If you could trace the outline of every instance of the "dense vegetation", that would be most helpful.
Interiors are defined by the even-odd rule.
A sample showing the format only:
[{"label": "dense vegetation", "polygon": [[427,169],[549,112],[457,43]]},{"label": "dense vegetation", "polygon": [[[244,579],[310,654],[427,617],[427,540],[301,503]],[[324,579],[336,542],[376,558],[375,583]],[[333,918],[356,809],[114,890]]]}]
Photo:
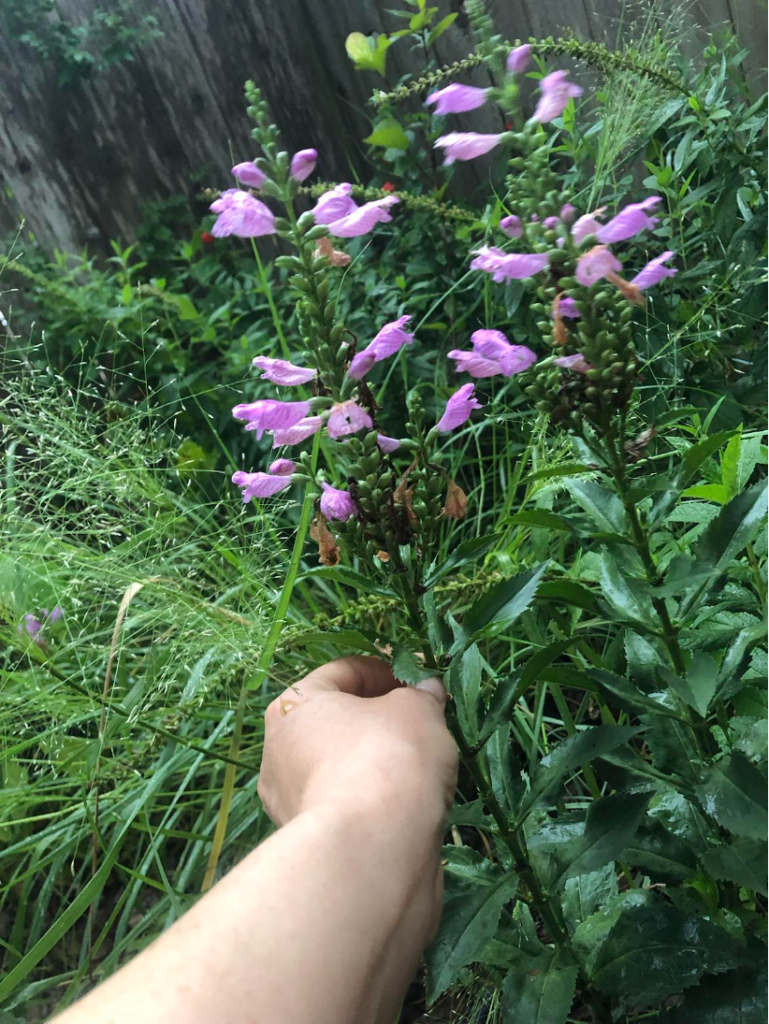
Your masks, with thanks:
[{"label": "dense vegetation", "polygon": [[[274,241],[213,237],[213,216],[175,202],[148,211],[137,241],[108,259],[42,254],[24,234],[8,240],[0,278],[0,308],[14,307],[4,355],[0,411],[5,457],[0,515],[0,683],[3,744],[0,1021],[36,1020],[106,976],[181,914],[208,881],[270,832],[256,795],[263,708],[277,690],[327,658],[351,651],[384,653],[407,683],[438,666],[453,696],[450,720],[464,761],[446,838],[447,904],[441,931],[403,1018],[433,1004],[436,1020],[548,1022],[657,1019],[672,1024],[766,1020],[766,557],[764,100],[747,96],[734,41],[715,41],[693,67],[677,54],[675,23],[638,24],[615,51],[573,40],[531,40],[534,64],[512,79],[503,68],[509,49],[474,5],[477,49],[460,68],[436,69],[431,46],[452,22],[419,0],[391,37],[348,39],[348,53],[375,85],[391,44],[421,47],[426,75],[373,98],[370,181],[353,189],[355,200],[401,199],[389,221],[362,237],[334,241],[353,261],[338,269],[313,253],[322,231],[300,213],[333,186],[294,182],[259,94],[247,90],[263,170],[277,188],[259,194],[267,204],[285,203]],[[231,406],[281,392],[255,383],[254,356],[289,358],[322,371],[316,402],[360,401],[383,434],[402,440],[391,460],[365,432],[341,445],[319,432],[298,461],[290,491],[242,506],[231,473],[264,467],[270,444],[239,428]],[[569,201],[581,215],[606,205],[606,218],[651,194],[661,197],[656,226],[616,247],[633,271],[668,249],[678,270],[640,300],[608,284],[582,285],[574,268],[586,254],[566,231],[562,247],[541,223]],[[489,156],[488,179],[469,196],[435,160],[434,142],[455,128],[453,118],[427,114],[423,98],[483,64],[514,138]],[[485,409],[447,433],[430,429],[461,382],[446,354],[491,328],[539,356],[525,372],[476,380]],[[320,565],[314,546],[301,546],[323,482],[355,481],[356,498],[393,511],[330,524],[341,551]],[[498,223],[514,214],[526,222],[518,248],[547,256],[553,275],[499,282],[469,265],[471,249],[510,243]],[[588,88],[550,123],[525,122],[534,104],[527,88],[568,58]],[[415,340],[356,384],[345,369],[383,325],[408,313]],[[566,349],[562,333],[600,372],[588,378],[553,364]],[[564,288],[581,306],[579,321],[557,315]],[[449,507],[447,481],[461,488],[468,507]]]}]

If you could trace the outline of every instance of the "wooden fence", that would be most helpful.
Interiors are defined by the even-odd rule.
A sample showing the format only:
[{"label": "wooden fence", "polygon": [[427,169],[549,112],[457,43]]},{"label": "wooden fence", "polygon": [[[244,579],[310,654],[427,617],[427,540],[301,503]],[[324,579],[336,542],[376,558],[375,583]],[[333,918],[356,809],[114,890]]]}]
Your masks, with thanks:
[{"label": "wooden fence", "polygon": [[[269,101],[292,149],[313,145],[323,154],[319,170],[325,178],[344,179],[365,160],[360,139],[367,134],[370,92],[383,84],[376,74],[356,72],[343,50],[347,33],[391,31],[403,24],[386,12],[396,0],[144,0],[158,20],[164,36],[140,49],[134,62],[119,64],[90,80],[63,88],[56,84],[56,72],[19,41],[0,34],[0,166],[5,186],[0,198],[0,232],[17,227],[20,211],[42,244],[49,249],[106,251],[109,238],[133,239],[143,202],[163,200],[180,193],[192,196],[203,186],[227,184],[231,153],[238,160],[254,154],[242,98],[243,80],[253,77]],[[491,5],[497,28],[507,39],[555,34],[571,29],[580,37],[604,41],[622,10],[621,0],[497,0]],[[747,77],[759,80],[766,50],[766,0],[694,0],[685,13],[691,29],[687,45],[694,52],[716,25],[731,25],[752,54],[746,63]],[[461,0],[448,0],[448,9],[460,11],[458,19],[436,44],[440,60],[448,63],[466,55],[472,46]],[[388,52],[388,82],[421,65],[404,41]],[[57,0],[63,15],[75,20],[88,16],[97,0]],[[109,0],[98,0],[99,7],[109,9]]]}]

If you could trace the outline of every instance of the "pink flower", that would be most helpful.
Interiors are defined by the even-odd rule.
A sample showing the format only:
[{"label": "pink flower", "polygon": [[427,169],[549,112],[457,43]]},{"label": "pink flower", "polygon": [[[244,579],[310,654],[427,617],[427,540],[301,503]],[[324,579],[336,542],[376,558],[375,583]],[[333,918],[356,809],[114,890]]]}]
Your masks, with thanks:
[{"label": "pink flower", "polygon": [[562,206],[559,214],[560,218],[563,223],[568,224],[573,220],[576,213],[576,209],[571,203],[567,203]]},{"label": "pink flower", "polygon": [[547,229],[552,229],[556,227],[558,223],[558,217],[554,216],[548,216],[543,221],[543,226]]},{"label": "pink flower", "polygon": [[377,434],[377,443],[381,451],[387,454],[389,454],[397,450],[400,446],[400,441],[397,439],[389,437],[380,433],[381,434]]},{"label": "pink flower", "polygon": [[247,421],[246,429],[257,431],[257,438],[261,438],[264,431],[274,431],[285,430],[295,425],[310,413],[310,401],[290,402],[283,402],[271,399],[264,399],[249,403],[236,405],[232,410],[233,416],[238,419]]},{"label": "pink flower", "polygon": [[479,249],[474,251],[475,258],[471,264],[471,269],[479,269],[493,275],[493,280],[497,282],[513,279],[522,279],[530,277],[546,268],[548,264],[548,258],[546,254],[520,254],[514,253],[508,254],[496,247],[483,246]]},{"label": "pink flower", "polygon": [[[560,299],[558,307],[558,312],[561,317],[572,318],[577,318],[581,316],[581,314],[576,302],[572,297],[565,296]],[[551,316],[554,314],[551,310]]]},{"label": "pink flower", "polygon": [[18,630],[20,634],[27,633],[35,641],[44,624],[32,614],[28,613],[23,616],[23,623],[19,624]]},{"label": "pink flower", "polygon": [[658,219],[647,215],[645,210],[652,209],[662,201],[660,196],[652,196],[639,203],[627,205],[614,217],[595,232],[600,242],[607,244],[615,243],[629,239],[643,231],[652,228],[658,223]]},{"label": "pink flower", "polygon": [[256,188],[260,188],[267,179],[267,175],[261,170],[256,165],[253,161],[247,161],[235,165],[231,170],[232,175],[239,181],[245,185]]},{"label": "pink flower", "polygon": [[360,207],[355,206],[348,214],[328,224],[328,229],[330,234],[337,237],[357,237],[367,234],[378,223],[386,223],[392,220],[392,216],[388,210],[401,201],[397,196],[391,195],[375,201],[369,202]]},{"label": "pink flower", "polygon": [[406,344],[411,344],[413,340],[413,334],[403,330],[403,326],[411,320],[411,315],[405,315],[383,326],[369,345],[354,357],[347,374],[354,379],[362,379],[375,363],[396,353]]},{"label": "pink flower", "polygon": [[321,195],[312,211],[316,225],[327,225],[339,220],[358,209],[357,205],[351,197],[352,185],[348,183],[341,183],[331,190]]},{"label": "pink flower", "polygon": [[594,367],[584,357],[580,352],[576,354],[561,357],[554,359],[554,364],[580,374],[584,374]]},{"label": "pink flower", "polygon": [[293,481],[290,476],[271,475],[263,472],[249,473],[242,471],[236,471],[232,477],[232,482],[243,489],[243,501],[248,502],[254,497],[264,498],[273,496],[289,487]]},{"label": "pink flower", "polygon": [[445,410],[435,428],[440,432],[448,432],[465,423],[474,409],[483,408],[474,396],[475,387],[471,382],[459,388],[448,400]]},{"label": "pink flower", "polygon": [[353,400],[349,400],[333,406],[327,422],[329,436],[334,440],[365,428],[370,429],[373,425],[371,418],[368,413]]},{"label": "pink flower", "polygon": [[622,264],[610,251],[605,245],[597,245],[590,249],[578,259],[575,275],[579,283],[587,287],[593,285],[611,273],[616,273],[622,270]]},{"label": "pink flower", "polygon": [[536,361],[536,354],[526,346],[512,345],[500,330],[482,329],[474,332],[471,337],[473,348],[471,352],[456,350],[449,352],[449,358],[455,359],[457,372],[467,372],[477,378],[494,376],[500,374],[508,377],[524,371]]},{"label": "pink flower", "polygon": [[313,368],[305,368],[297,366],[286,360],[264,356],[258,356],[252,360],[253,365],[259,369],[264,371],[261,375],[261,379],[265,379],[278,385],[289,386],[304,384],[314,379],[317,371]]},{"label": "pink flower", "polygon": [[377,361],[375,354],[369,346],[354,356],[348,369],[348,376],[353,379],[358,380],[362,379],[367,374]]},{"label": "pink flower", "polygon": [[320,501],[320,511],[327,520],[336,520],[345,521],[358,514],[358,509],[355,503],[347,491],[335,488],[325,482],[321,485],[324,491]]},{"label": "pink flower", "polygon": [[303,181],[312,174],[315,168],[318,156],[317,151],[313,148],[297,151],[292,158],[290,166],[290,177],[299,182]]},{"label": "pink flower", "polygon": [[296,468],[296,464],[293,460],[285,458],[279,458],[271,463],[268,468],[268,473],[274,475],[283,476],[292,474]]},{"label": "pink flower", "polygon": [[514,215],[510,215],[500,220],[499,227],[504,233],[513,238],[520,238],[523,233],[523,226],[520,217]]},{"label": "pink flower", "polygon": [[551,73],[542,79],[540,83],[541,96],[532,119],[544,123],[550,122],[562,114],[570,99],[579,97],[583,91],[581,87],[567,80],[568,71],[560,70]]},{"label": "pink flower", "polygon": [[41,608],[41,617],[39,620],[34,614],[28,613],[23,616],[23,622],[18,625],[18,633],[22,635],[26,632],[29,637],[37,644],[42,647],[42,638],[38,637],[40,632],[46,624],[51,625],[58,621],[63,615],[63,610],[57,605],[50,611],[46,608]]},{"label": "pink flower", "polygon": [[443,148],[445,152],[444,166],[448,166],[459,160],[470,160],[487,153],[497,146],[503,137],[503,134],[482,134],[469,132],[465,133],[452,132],[437,139],[433,148]]},{"label": "pink flower", "polygon": [[266,205],[247,192],[238,190],[229,190],[211,204],[212,211],[220,213],[210,232],[216,237],[235,235],[239,237],[257,237],[275,233],[274,215]]},{"label": "pink flower", "polygon": [[532,47],[528,44],[523,44],[514,48],[508,55],[506,62],[506,68],[507,72],[513,74],[525,71],[530,62]]},{"label": "pink flower", "polygon": [[483,106],[486,101],[488,90],[454,83],[429,95],[425,101],[428,106],[435,104],[434,113],[440,115],[469,111]]},{"label": "pink flower", "polygon": [[642,290],[650,287],[669,277],[675,276],[678,272],[676,268],[667,268],[663,264],[676,255],[673,251],[666,251],[659,256],[651,260],[629,283]]},{"label": "pink flower", "polygon": [[303,419],[291,427],[272,431],[273,435],[273,449],[300,443],[317,432],[323,424],[323,418],[319,416],[311,416]]},{"label": "pink flower", "polygon": [[496,360],[483,358],[477,351],[455,350],[448,352],[448,358],[456,361],[455,369],[457,373],[465,372],[476,378],[487,378],[501,374],[501,366]]}]

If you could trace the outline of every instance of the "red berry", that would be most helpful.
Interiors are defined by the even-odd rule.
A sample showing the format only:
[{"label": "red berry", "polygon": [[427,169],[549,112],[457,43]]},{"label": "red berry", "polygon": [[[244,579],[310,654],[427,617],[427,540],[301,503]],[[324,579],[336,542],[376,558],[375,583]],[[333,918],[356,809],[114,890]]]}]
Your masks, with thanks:
[{"label": "red berry", "polygon": [[211,245],[215,242],[215,237],[209,232],[205,231],[201,233],[201,241],[206,245]]}]

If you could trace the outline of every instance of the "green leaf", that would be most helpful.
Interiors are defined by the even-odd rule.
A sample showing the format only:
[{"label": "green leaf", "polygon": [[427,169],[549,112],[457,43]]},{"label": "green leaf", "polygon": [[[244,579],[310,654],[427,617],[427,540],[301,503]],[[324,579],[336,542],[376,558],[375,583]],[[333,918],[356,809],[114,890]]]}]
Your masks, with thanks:
[{"label": "green leaf", "polygon": [[199,314],[192,300],[187,295],[178,295],[174,297],[180,320],[185,321],[194,320],[198,318]]},{"label": "green leaf", "polygon": [[767,842],[744,838],[738,838],[730,844],[716,847],[701,854],[700,858],[707,872],[719,880],[726,879],[750,890],[767,895]]},{"label": "green leaf", "polygon": [[734,754],[703,769],[700,775],[700,784],[695,787],[696,794],[704,810],[720,824],[736,835],[757,839],[765,839],[767,834],[767,783],[761,772],[739,753]]},{"label": "green leaf", "polygon": [[403,645],[396,645],[392,660],[392,671],[396,679],[409,685],[414,685],[424,679],[435,675],[435,671],[426,669],[424,664],[419,662],[413,653]]},{"label": "green leaf", "polygon": [[608,552],[604,552],[601,560],[600,579],[603,596],[621,620],[641,623],[651,629],[658,628],[658,623],[651,599],[651,588],[646,581],[629,577],[624,574],[613,557]]},{"label": "green leaf", "polygon": [[665,667],[660,670],[661,674],[670,686],[686,704],[695,709],[702,717],[706,716],[711,702],[716,692],[719,675],[719,668],[712,656],[702,652],[696,652],[693,656],[685,677],[681,678]]},{"label": "green leaf", "polygon": [[607,863],[621,858],[622,853],[636,832],[646,812],[652,793],[620,793],[600,798],[592,802],[587,814],[584,835],[565,851],[569,859],[560,876],[560,881],[587,872],[593,871]]},{"label": "green leaf", "polygon": [[498,681],[482,723],[480,730],[478,743],[484,744],[499,727],[509,719],[513,708],[526,688],[528,684],[522,682],[521,673],[516,673],[507,679]]},{"label": "green leaf", "polygon": [[596,870],[568,878],[565,883],[561,899],[564,916],[570,931],[574,931],[578,925],[592,915],[595,911],[618,893],[615,864],[611,862]]},{"label": "green leaf", "polygon": [[311,631],[302,634],[301,639],[302,644],[321,643],[329,644],[337,647],[348,648],[381,658],[382,653],[371,640],[360,631],[348,629],[340,630],[323,630]]},{"label": "green leaf", "polygon": [[571,943],[571,948],[574,954],[587,971],[588,975],[592,975],[594,966],[613,928],[622,915],[630,910],[646,906],[651,903],[653,898],[647,890],[630,890],[609,898],[604,906],[584,920],[575,930]]},{"label": "green leaf", "polygon": [[546,581],[541,584],[537,592],[537,599],[542,600],[549,600],[557,602],[562,602],[589,612],[593,614],[600,614],[601,610],[597,598],[589,589],[569,580],[557,580],[553,581]]},{"label": "green leaf", "polygon": [[764,623],[741,630],[729,645],[720,666],[717,691],[720,698],[726,698],[734,695],[741,689],[743,682],[743,676],[748,665],[753,649],[766,635],[766,627]]},{"label": "green leaf", "polygon": [[433,587],[448,574],[466,564],[484,556],[496,544],[499,539],[498,535],[493,534],[466,540],[454,549],[444,561],[428,575],[423,584],[427,590]]},{"label": "green leaf", "polygon": [[697,864],[695,855],[690,844],[667,830],[660,821],[647,818],[640,826],[636,835],[628,844],[623,855],[623,860],[633,866],[638,867],[649,874],[655,881],[667,884],[676,884],[697,875]]},{"label": "green leaf", "polygon": [[488,829],[493,821],[485,811],[482,800],[478,799],[467,803],[455,803],[450,811],[446,820],[447,827],[455,825],[471,826],[479,828]]},{"label": "green leaf", "polygon": [[623,535],[628,531],[627,516],[620,500],[617,495],[598,484],[592,481],[571,478],[563,482],[574,499],[592,519],[601,531],[612,534]]},{"label": "green leaf", "polygon": [[656,675],[658,669],[666,663],[654,642],[628,629],[625,633],[624,644],[629,676],[635,683],[647,691],[655,690],[657,684]]},{"label": "green leaf", "polygon": [[441,656],[445,654],[451,646],[453,639],[453,635],[444,615],[439,611],[434,591],[429,590],[422,596],[422,603],[425,613],[427,624],[428,640],[431,648],[434,653]]},{"label": "green leaf", "polygon": [[409,140],[398,121],[392,117],[388,117],[377,123],[370,135],[362,140],[368,145],[404,150],[408,148]]},{"label": "green leaf", "polygon": [[546,561],[537,568],[500,582],[492,587],[472,604],[462,624],[465,639],[455,644],[452,650],[456,651],[468,642],[493,637],[502,632],[529,607],[534,598],[542,576],[548,565]]},{"label": "green leaf", "polygon": [[458,13],[454,12],[446,16],[439,21],[428,34],[426,44],[428,48],[433,45],[438,38],[451,26],[458,17]]},{"label": "green leaf", "polygon": [[518,512],[510,516],[506,522],[510,525],[523,525],[570,532],[574,528],[562,517],[549,511],[538,509]]},{"label": "green leaf", "polygon": [[502,1021],[519,1022],[523,1024],[565,1024],[572,1005],[579,966],[566,949],[550,949],[534,958],[521,955],[520,960],[508,973],[504,983],[500,1008]]},{"label": "green leaf", "polygon": [[355,65],[357,70],[373,70],[384,76],[386,68],[386,52],[391,43],[388,37],[382,34],[375,37],[367,37],[359,32],[353,32],[348,35],[345,42],[345,48],[348,55]]},{"label": "green leaf", "polygon": [[476,744],[479,740],[479,708],[483,665],[477,645],[473,644],[461,653],[461,657],[455,657],[452,662],[448,678],[449,690],[454,700],[459,723],[463,733],[471,744]]},{"label": "green leaf", "polygon": [[603,669],[593,669],[586,672],[587,676],[598,684],[599,689],[613,696],[621,708],[635,714],[642,710],[652,711],[657,714],[680,720],[681,716],[677,712],[642,692],[628,679]]},{"label": "green leaf", "polygon": [[705,438],[687,450],[672,477],[669,486],[656,501],[649,516],[649,525],[654,526],[663,520],[676,502],[681,493],[705,461],[728,439],[732,436],[733,431],[723,431]]},{"label": "green leaf", "polygon": [[324,566],[309,568],[300,575],[299,580],[310,579],[319,579],[350,586],[360,591],[375,593],[381,596],[395,596],[393,591],[389,588],[381,577],[368,577],[345,566],[328,567]]},{"label": "green leaf", "polygon": [[576,473],[594,473],[596,467],[580,463],[569,463],[536,471],[525,477],[522,483],[526,484],[535,481],[561,477],[569,477]]},{"label": "green leaf", "polygon": [[683,1004],[659,1018],[659,1024],[767,1024],[767,980],[765,968],[758,970],[752,968],[712,977],[705,977],[697,987],[686,993]]},{"label": "green leaf", "polygon": [[448,900],[444,910],[438,935],[425,954],[427,965],[427,999],[429,1006],[455,981],[461,968],[478,958],[484,947],[495,934],[503,906],[515,896],[518,883],[517,876],[511,873],[502,875],[493,883],[456,896]]},{"label": "green leaf", "polygon": [[520,766],[517,762],[514,750],[510,741],[512,724],[508,722],[499,727],[486,743],[484,752],[488,764],[492,790],[501,807],[511,816],[519,805],[524,791],[524,784]]},{"label": "green leaf", "polygon": [[739,965],[741,960],[739,950],[731,944],[724,930],[700,917],[683,913],[670,903],[656,902],[623,910],[601,947],[593,968],[593,980],[599,989],[609,995],[621,998],[624,1007],[641,1008],[659,1003],[662,999],[681,992],[697,982],[705,972],[719,973]]}]

